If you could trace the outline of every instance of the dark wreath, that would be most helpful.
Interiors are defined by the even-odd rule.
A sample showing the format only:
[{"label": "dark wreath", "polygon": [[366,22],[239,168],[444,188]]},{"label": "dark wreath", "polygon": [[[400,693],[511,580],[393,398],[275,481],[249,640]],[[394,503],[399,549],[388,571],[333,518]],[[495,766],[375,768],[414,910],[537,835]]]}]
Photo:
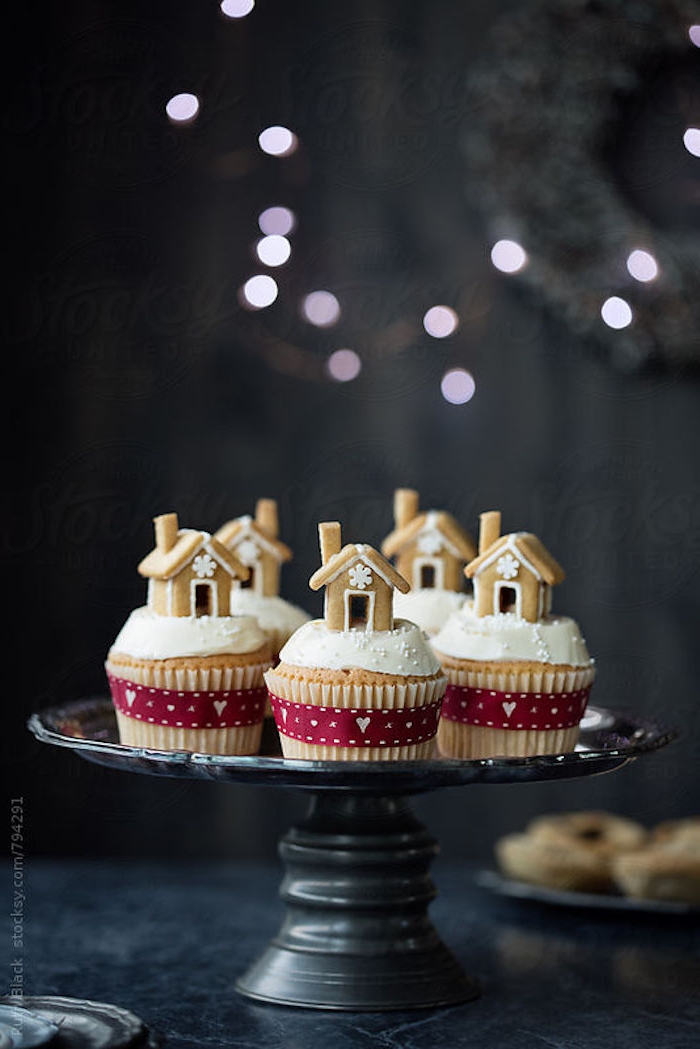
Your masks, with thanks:
[{"label": "dark wreath", "polygon": [[[700,360],[700,159],[683,150],[683,127],[700,127],[700,49],[691,42],[689,27],[700,22],[700,2],[689,0],[536,0],[519,6],[495,26],[494,49],[470,75],[472,106],[463,137],[469,193],[486,216],[489,237],[515,239],[528,252],[529,264],[514,277],[534,291],[581,337],[600,348],[615,366],[634,371],[650,365],[696,365]],[[609,295],[623,297],[634,311],[631,324],[623,329],[608,328],[601,318],[601,305]],[[646,284],[631,278],[625,262],[633,249],[649,251],[658,262],[659,276]],[[662,150],[671,141],[675,150]]]}]

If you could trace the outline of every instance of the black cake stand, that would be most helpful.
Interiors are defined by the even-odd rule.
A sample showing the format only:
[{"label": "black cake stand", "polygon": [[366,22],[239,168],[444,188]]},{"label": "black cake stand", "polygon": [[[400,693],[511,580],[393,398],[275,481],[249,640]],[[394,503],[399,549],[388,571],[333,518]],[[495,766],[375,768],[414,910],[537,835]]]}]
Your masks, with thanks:
[{"label": "black cake stand", "polygon": [[285,834],[278,849],[287,870],[279,892],[286,905],[286,916],[279,931],[261,955],[236,982],[239,993],[263,1002],[321,1009],[383,1010],[446,1006],[478,997],[478,983],[464,973],[428,917],[428,906],[437,894],[428,872],[439,845],[411,811],[410,796],[434,790],[476,783],[518,783],[579,777],[611,771],[676,739],[675,732],[631,715],[590,705],[582,723],[580,743],[574,752],[542,757],[462,761],[443,758],[400,762],[339,762],[282,759],[273,722],[267,721],[259,756],[221,756],[152,750],[120,745],[110,699],[96,696],[32,715],[28,727],[41,742],[70,748],[85,759],[112,768],[155,775],[263,785],[309,791],[311,801],[305,819]]}]

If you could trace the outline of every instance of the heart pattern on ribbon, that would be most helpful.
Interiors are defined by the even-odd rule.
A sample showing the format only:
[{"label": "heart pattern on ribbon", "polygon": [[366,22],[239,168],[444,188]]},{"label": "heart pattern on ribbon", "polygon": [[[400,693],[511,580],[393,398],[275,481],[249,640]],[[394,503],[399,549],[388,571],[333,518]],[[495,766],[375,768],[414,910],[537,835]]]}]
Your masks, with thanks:
[{"label": "heart pattern on ribbon", "polygon": [[278,731],[284,736],[307,743],[325,746],[358,747],[391,747],[411,745],[428,741],[435,736],[443,697],[421,706],[386,709],[382,708],[341,708],[299,703],[268,693]]},{"label": "heart pattern on ribbon", "polygon": [[112,700],[117,711],[129,717],[153,724],[182,728],[221,728],[240,727],[257,724],[263,720],[267,693],[265,687],[220,691],[195,691],[160,689],[135,683],[112,675],[108,675]]},{"label": "heart pattern on ribbon", "polygon": [[448,684],[440,716],[450,721],[490,728],[521,730],[550,730],[570,728],[579,723],[585,711],[590,691],[590,685],[576,691],[555,693],[507,692]]}]

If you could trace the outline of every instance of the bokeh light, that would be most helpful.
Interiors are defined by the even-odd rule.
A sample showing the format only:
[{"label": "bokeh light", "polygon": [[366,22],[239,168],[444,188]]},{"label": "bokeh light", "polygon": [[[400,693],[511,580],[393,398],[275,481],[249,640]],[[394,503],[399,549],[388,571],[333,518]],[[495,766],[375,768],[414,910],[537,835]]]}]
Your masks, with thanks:
[{"label": "bokeh light", "polygon": [[475,382],[471,373],[464,369],[455,368],[446,372],[441,381],[441,392],[445,400],[452,404],[461,405],[471,400],[475,392]]},{"label": "bokeh light", "polygon": [[651,253],[642,249],[635,249],[629,255],[626,263],[628,271],[632,277],[641,282],[648,282],[653,280],[658,276],[659,270],[658,263]]},{"label": "bokeh light", "polygon": [[341,311],[339,301],[332,293],[325,290],[318,290],[307,295],[302,302],[302,314],[309,323],[319,327],[330,327],[338,321]]},{"label": "bokeh light", "polygon": [[258,218],[259,229],[266,235],[280,235],[285,236],[292,232],[296,226],[296,217],[290,209],[282,206],[271,206],[263,211]]},{"label": "bokeh light", "polygon": [[220,7],[221,11],[226,17],[234,19],[239,19],[244,17],[251,13],[255,5],[255,0],[222,0]]},{"label": "bokeh light", "polygon": [[504,273],[515,273],[524,268],[528,261],[528,257],[523,247],[516,240],[502,239],[495,243],[491,251],[491,260],[495,268]]},{"label": "bokeh light", "polygon": [[277,234],[273,234],[260,239],[256,246],[256,253],[261,262],[269,266],[279,266],[284,264],[289,259],[291,252],[291,246],[286,237]]},{"label": "bokeh light", "polygon": [[700,48],[700,24],[696,24],[689,27],[688,34],[691,41],[695,46]]},{"label": "bokeh light", "polygon": [[265,129],[260,133],[258,140],[261,150],[267,154],[278,157],[288,156],[295,151],[298,145],[298,140],[296,135],[286,127],[275,125]]},{"label": "bokeh light", "polygon": [[200,104],[196,95],[187,92],[174,95],[167,103],[165,108],[168,118],[175,123],[185,123],[193,121],[199,113]]},{"label": "bokeh light", "polygon": [[259,274],[250,278],[243,286],[241,290],[241,300],[246,307],[256,309],[264,308],[270,305],[276,300],[278,293],[278,287],[276,282],[270,275]]},{"label": "bokeh light", "polygon": [[610,296],[603,304],[601,308],[601,316],[606,325],[614,329],[621,329],[627,327],[632,322],[633,316],[632,309],[625,299],[617,296]]},{"label": "bokeh light", "polygon": [[437,305],[430,308],[425,314],[423,318],[423,325],[426,332],[434,338],[443,338],[449,336],[458,328],[459,320],[457,313],[449,307],[441,305]]},{"label": "bokeh light", "polygon": [[362,365],[361,360],[357,353],[350,349],[339,349],[331,354],[326,363],[327,370],[331,377],[337,381],[342,382],[352,381],[359,375]]},{"label": "bokeh light", "polygon": [[683,140],[685,147],[690,154],[697,157],[700,157],[700,128],[692,127],[688,127],[684,133]]}]

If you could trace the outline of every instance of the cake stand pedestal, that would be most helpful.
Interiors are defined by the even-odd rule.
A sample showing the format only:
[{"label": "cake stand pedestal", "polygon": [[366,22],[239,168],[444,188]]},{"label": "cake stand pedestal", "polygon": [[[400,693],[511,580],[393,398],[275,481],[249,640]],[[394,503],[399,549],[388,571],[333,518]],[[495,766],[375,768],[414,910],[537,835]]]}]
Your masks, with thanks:
[{"label": "cake stand pedestal", "polygon": [[408,1009],[418,1006],[437,1006],[469,1000],[479,994],[476,983],[468,978],[442,941],[428,916],[428,906],[436,894],[428,869],[438,850],[437,843],[413,814],[405,797],[348,793],[314,792],[306,819],[282,838],[279,851],[287,869],[280,891],[288,912],[280,930],[261,956],[237,982],[238,991],[250,997],[271,1002],[335,1009]]},{"label": "cake stand pedestal", "polygon": [[428,871],[439,845],[411,811],[410,796],[437,789],[477,783],[517,783],[577,777],[611,771],[674,740],[675,732],[630,715],[590,706],[582,724],[581,741],[575,752],[541,757],[460,761],[440,757],[408,762],[320,762],[283,759],[272,723],[266,725],[261,755],[243,757],[157,751],[120,745],[111,700],[98,696],[32,715],[28,728],[43,742],[69,748],[90,761],[118,769],[156,775],[251,783],[300,789],[311,793],[307,817],[283,836],[279,849],[286,871],[280,891],[287,914],[276,936],[236,983],[237,991],[252,999],[277,1004],[336,1010],[403,1010],[443,1006],[473,1000],[479,993],[477,981],[465,974],[431,922],[427,909],[437,893]]}]

